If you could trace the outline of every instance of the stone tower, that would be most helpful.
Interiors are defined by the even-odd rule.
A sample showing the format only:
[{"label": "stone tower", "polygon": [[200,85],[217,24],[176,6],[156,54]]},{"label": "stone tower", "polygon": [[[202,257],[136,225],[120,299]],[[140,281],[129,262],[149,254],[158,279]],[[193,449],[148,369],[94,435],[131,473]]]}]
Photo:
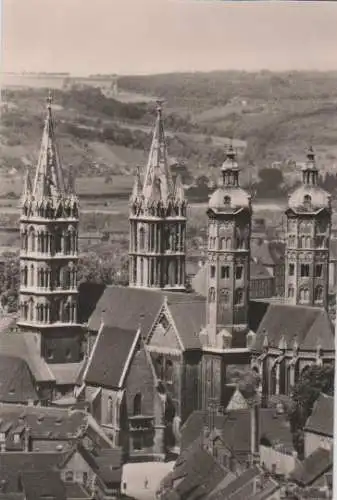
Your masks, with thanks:
[{"label": "stone tower", "polygon": [[288,207],[286,211],[287,224],[285,274],[285,296],[288,302],[294,304],[302,304],[327,308],[328,300],[329,272],[329,243],[331,227],[331,198],[329,194],[318,186],[318,171],[313,150],[310,148],[307,155],[307,160],[302,170],[302,185],[289,196]]},{"label": "stone tower", "polygon": [[207,281],[208,285],[207,302],[207,324],[208,342],[210,346],[225,347],[245,347],[245,338],[248,328],[248,310],[250,267],[250,242],[252,209],[250,195],[239,186],[239,169],[233,149],[230,145],[221,169],[222,177],[222,185],[210,196],[208,211],[208,260]]},{"label": "stone tower", "polygon": [[81,357],[81,327],[77,323],[77,301],[78,297],[77,278],[79,202],[74,190],[74,183],[71,173],[65,179],[55,140],[51,101],[50,96],[47,101],[47,115],[44,127],[41,146],[33,184],[27,171],[21,202],[20,230],[21,238],[20,267],[21,276],[20,285],[20,317],[18,325],[22,331],[31,331],[39,334],[41,355],[50,363],[79,362]]},{"label": "stone tower", "polygon": [[168,161],[161,106],[158,103],[157,116],[148,162],[143,176],[138,169],[130,201],[130,214],[129,285],[135,287],[156,288],[181,291],[185,289],[186,220],[186,212],[187,206],[181,181],[178,176],[174,182],[171,176]]}]

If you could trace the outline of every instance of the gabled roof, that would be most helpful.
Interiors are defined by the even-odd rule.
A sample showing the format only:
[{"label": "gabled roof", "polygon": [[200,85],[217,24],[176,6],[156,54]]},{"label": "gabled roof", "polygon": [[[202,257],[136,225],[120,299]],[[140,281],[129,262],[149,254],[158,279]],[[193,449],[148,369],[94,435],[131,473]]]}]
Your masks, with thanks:
[{"label": "gabled roof", "polygon": [[129,330],[111,326],[103,325],[99,332],[92,351],[84,377],[84,381],[89,384],[113,388],[120,388],[123,383],[122,376],[126,371],[131,360],[136,343],[140,336],[140,330]]},{"label": "gabled roof", "polygon": [[173,303],[168,306],[170,312],[178,332],[183,345],[185,349],[201,348],[201,344],[199,334],[201,330],[206,324],[206,308],[204,304],[199,302]]},{"label": "gabled roof", "polygon": [[36,382],[55,382],[54,377],[44,359],[40,356],[36,347],[37,338],[35,334],[31,332],[17,333],[6,331],[0,331],[0,352],[4,355],[20,358],[26,361]]},{"label": "gabled roof", "polygon": [[281,337],[285,338],[288,348],[292,347],[295,336],[296,336],[299,347],[303,349],[315,350],[318,342],[323,350],[334,350],[334,334],[332,325],[327,313],[324,309],[307,306],[292,305],[284,304],[269,304],[267,310],[258,327],[256,341],[256,348],[258,351],[262,349],[265,336],[267,333],[269,347],[278,347]]},{"label": "gabled roof", "polygon": [[67,500],[65,485],[61,479],[60,473],[61,472],[43,469],[45,470],[24,470],[21,474],[22,487],[26,497],[26,500],[43,500],[47,497],[51,497],[55,500]]},{"label": "gabled roof", "polygon": [[166,296],[168,304],[195,302],[204,302],[204,298],[196,294],[179,292],[167,292],[163,290],[155,290],[116,286],[108,286],[100,298],[94,311],[89,320],[89,330],[98,331],[101,325],[102,317],[104,317],[104,325],[111,326],[127,330],[137,330],[141,325],[142,335],[146,337]]},{"label": "gabled roof", "polygon": [[0,417],[1,421],[0,430],[5,426],[10,423],[12,424],[10,434],[20,425],[28,426],[30,435],[33,439],[54,440],[65,440],[74,439],[80,430],[85,428],[87,422],[88,416],[85,412],[76,410],[61,409],[52,407],[47,407],[5,404],[0,404]]},{"label": "gabled roof", "polygon": [[306,431],[323,435],[328,436],[332,438],[334,429],[334,397],[321,393],[315,403],[311,414],[306,423],[305,427],[305,431]]},{"label": "gabled roof", "polygon": [[318,448],[303,461],[298,463],[293,471],[290,475],[289,479],[293,481],[301,486],[309,486],[317,479],[325,473],[331,470],[333,465],[332,453],[330,451],[323,448]]},{"label": "gabled roof", "polygon": [[56,363],[50,365],[50,369],[54,376],[58,386],[63,385],[76,385],[79,375],[82,371],[84,363],[83,361],[76,363]]},{"label": "gabled roof", "polygon": [[217,485],[224,477],[229,472],[220,466],[210,453],[208,453],[199,443],[192,446],[179,457],[173,470],[169,475],[168,480],[161,482],[165,490],[161,497],[164,500],[172,500],[176,498],[183,498],[187,500],[192,500],[206,497]]},{"label": "gabled roof", "polygon": [[6,482],[6,488],[8,492],[19,492],[19,474],[23,472],[30,471],[38,472],[43,471],[50,471],[57,470],[65,458],[65,453],[24,452],[8,452],[1,454],[0,467],[0,478]]},{"label": "gabled roof", "polygon": [[[221,439],[224,445],[234,453],[249,453],[251,444],[251,427],[250,422],[251,416],[250,409],[243,409],[230,411],[215,416],[214,427],[219,431]],[[289,425],[285,415],[277,415],[274,409],[266,408],[259,409],[260,417],[260,439],[265,438],[269,441],[271,445],[281,444],[287,448],[292,450],[292,437]],[[189,417],[182,427],[181,432],[182,450],[186,449],[202,435],[204,425],[207,423],[207,412],[201,411],[194,411]]]},{"label": "gabled roof", "polygon": [[32,374],[27,364],[23,359],[0,354],[0,401],[7,403],[24,403],[30,401],[37,402],[39,398],[35,389]]}]

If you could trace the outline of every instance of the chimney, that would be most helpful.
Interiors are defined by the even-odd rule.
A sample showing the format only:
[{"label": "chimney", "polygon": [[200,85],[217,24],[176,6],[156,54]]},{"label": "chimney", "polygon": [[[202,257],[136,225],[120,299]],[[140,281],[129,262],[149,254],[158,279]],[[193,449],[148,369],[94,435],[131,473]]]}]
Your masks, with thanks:
[{"label": "chimney", "polygon": [[251,427],[250,431],[251,437],[251,457],[252,463],[255,463],[256,457],[259,453],[260,431],[260,410],[259,403],[254,402],[253,406],[250,409],[250,421]]}]

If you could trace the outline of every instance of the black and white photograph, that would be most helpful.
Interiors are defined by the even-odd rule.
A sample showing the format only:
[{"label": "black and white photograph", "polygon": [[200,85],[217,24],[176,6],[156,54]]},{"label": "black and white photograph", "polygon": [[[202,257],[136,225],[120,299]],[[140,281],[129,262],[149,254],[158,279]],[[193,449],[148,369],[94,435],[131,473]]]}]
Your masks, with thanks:
[{"label": "black and white photograph", "polygon": [[0,500],[313,500],[337,498],[334,486],[334,404],[337,260],[337,2],[307,1],[135,0],[1,0],[0,109]]}]

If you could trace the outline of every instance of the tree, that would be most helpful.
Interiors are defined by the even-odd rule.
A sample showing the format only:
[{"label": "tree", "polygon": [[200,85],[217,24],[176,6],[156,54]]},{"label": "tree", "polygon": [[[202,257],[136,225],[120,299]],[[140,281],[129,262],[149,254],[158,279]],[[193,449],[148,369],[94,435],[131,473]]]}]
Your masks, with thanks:
[{"label": "tree", "polygon": [[303,430],[307,420],[311,414],[314,404],[321,392],[326,394],[333,395],[334,391],[334,365],[330,364],[321,367],[316,365],[309,367],[301,376],[298,382],[294,387],[291,395],[292,403],[289,409],[289,417],[293,438],[294,445],[300,456],[303,456]]}]

